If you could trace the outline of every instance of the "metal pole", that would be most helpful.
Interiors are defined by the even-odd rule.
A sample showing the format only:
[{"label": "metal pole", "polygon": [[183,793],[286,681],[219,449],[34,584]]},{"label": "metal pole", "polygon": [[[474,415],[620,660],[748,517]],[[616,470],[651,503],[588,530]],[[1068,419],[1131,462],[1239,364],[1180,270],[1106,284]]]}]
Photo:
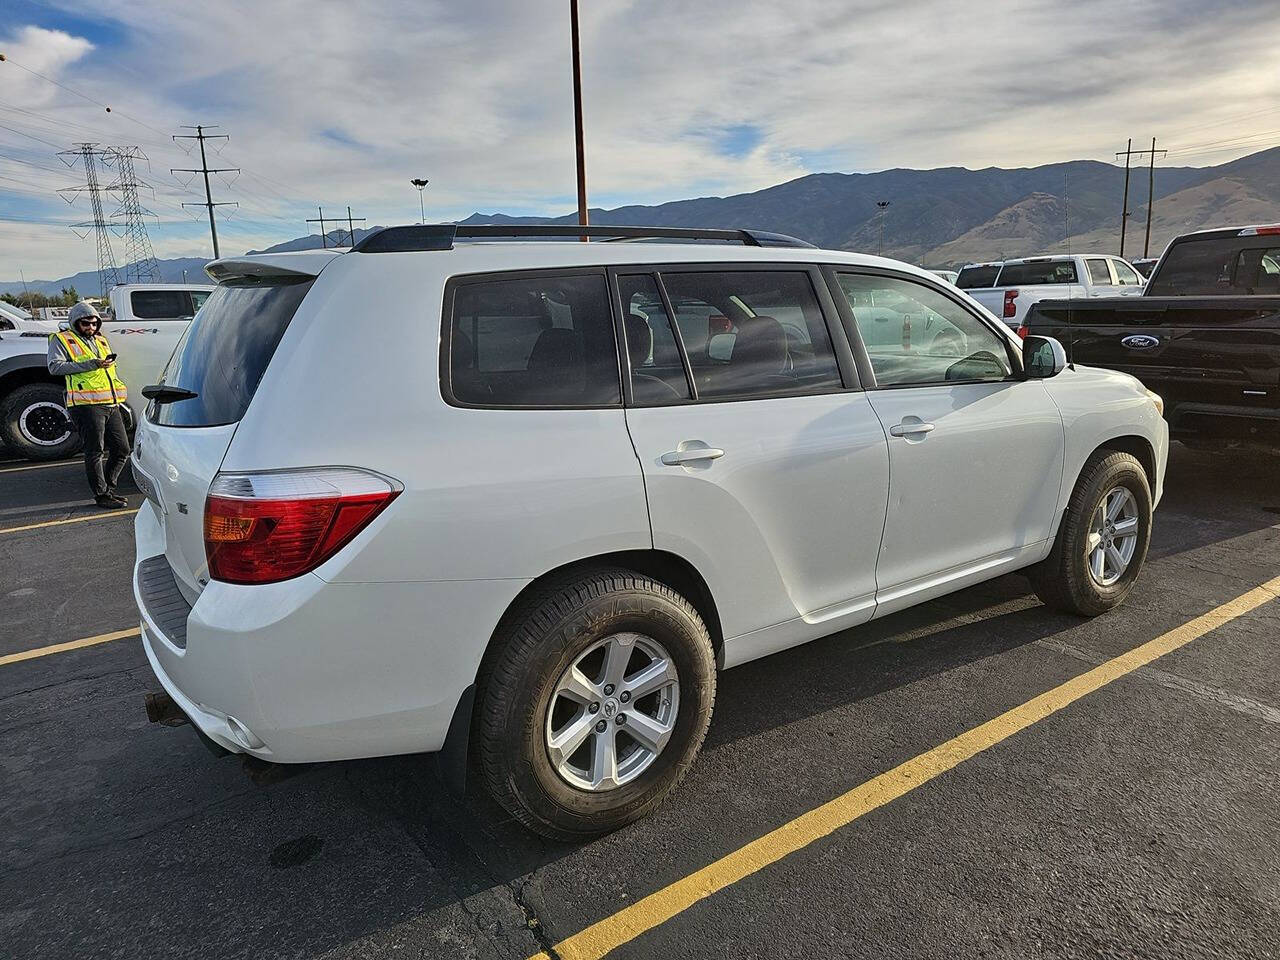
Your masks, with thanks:
[{"label": "metal pole", "polygon": [[211,231],[214,256],[215,260],[220,258],[218,239],[209,179],[202,126],[197,124],[197,138],[200,148],[204,182],[206,190],[206,203]]},{"label": "metal pole", "polygon": [[327,237],[325,233],[323,211],[322,207],[318,207],[319,215],[319,223],[321,231],[322,241],[322,248],[327,249]]},{"label": "metal pole", "polygon": [[1130,158],[1132,147],[1132,139],[1129,138],[1125,154],[1126,160],[1124,190],[1122,205],[1122,233],[1119,254],[1123,258],[1125,250],[1128,212],[1128,199],[1130,164]]},{"label": "metal pole", "polygon": [[347,208],[348,212],[349,232],[349,246],[355,246],[353,220],[350,206],[348,204]]},{"label": "metal pole", "polygon": [[420,204],[420,223],[425,224],[425,212],[422,188],[419,188]]},{"label": "metal pole", "polygon": [[[577,0],[570,0],[572,61],[575,127],[576,162],[578,207],[578,221],[581,226],[589,225],[588,215],[585,168],[585,153],[582,108],[579,23]],[[588,238],[584,235],[580,241],[587,242]]]},{"label": "metal pole", "polygon": [[1153,136],[1149,173],[1149,195],[1143,258],[1148,257],[1149,251],[1153,206],[1154,184],[1154,162],[1156,154],[1156,138]]}]

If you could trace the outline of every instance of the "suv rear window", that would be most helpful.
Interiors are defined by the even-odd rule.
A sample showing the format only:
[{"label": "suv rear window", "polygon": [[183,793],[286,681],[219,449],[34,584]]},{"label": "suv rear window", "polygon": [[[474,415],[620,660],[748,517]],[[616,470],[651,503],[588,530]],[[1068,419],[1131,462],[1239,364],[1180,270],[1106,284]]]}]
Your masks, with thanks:
[{"label": "suv rear window", "polygon": [[1229,237],[1214,239],[1189,239],[1176,242],[1170,247],[1148,286],[1148,296],[1280,295],[1280,249],[1267,246],[1266,238],[1247,238]]},{"label": "suv rear window", "polygon": [[961,270],[955,282],[956,286],[962,289],[989,288],[994,286],[996,278],[1000,270],[1000,265],[992,265],[988,266],[976,266],[966,267]]},{"label": "suv rear window", "polygon": [[1033,285],[1067,284],[1077,282],[1077,274],[1074,262],[1070,260],[1043,261],[1005,264],[999,276],[998,285],[1002,287]]},{"label": "suv rear window", "polygon": [[192,317],[195,313],[189,292],[184,290],[145,290],[130,292],[130,302],[133,315],[140,319],[183,319]]},{"label": "suv rear window", "polygon": [[447,348],[446,398],[461,405],[510,408],[533,407],[593,407],[621,405],[617,347],[604,275],[549,275],[497,280],[462,280],[455,287]]},{"label": "suv rear window", "polygon": [[313,281],[313,277],[269,277],[227,281],[219,284],[182,336],[159,382],[195,392],[195,397],[165,404],[151,404],[148,415],[155,424],[189,427],[224,425],[241,420],[285,331]]}]

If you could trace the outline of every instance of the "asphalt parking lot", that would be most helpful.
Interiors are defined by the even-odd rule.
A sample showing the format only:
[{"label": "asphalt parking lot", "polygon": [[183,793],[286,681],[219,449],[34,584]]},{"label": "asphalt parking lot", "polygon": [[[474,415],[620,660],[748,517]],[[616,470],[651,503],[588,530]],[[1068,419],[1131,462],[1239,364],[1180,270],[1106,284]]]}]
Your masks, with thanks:
[{"label": "asphalt parking lot", "polygon": [[[1147,568],[1125,607],[1092,622],[1048,613],[1015,575],[725,673],[703,756],[674,798],[647,821],[581,847],[543,841],[523,831],[480,797],[450,798],[428,757],[406,757],[284,769],[210,756],[187,728],[148,724],[141,697],[156,687],[137,638],[130,579],[133,550],[130,514],[103,517],[85,503],[82,466],[0,462],[0,952],[4,957],[468,957],[593,956],[612,944],[611,957],[1280,957],[1280,599],[1233,612],[1170,653],[1117,677],[942,772],[704,897],[698,873],[833,799],[1235,599],[1280,575],[1280,462],[1191,452],[1175,445]],[[69,649],[45,648],[122,633],[126,636]],[[603,922],[601,938],[572,937]]]}]

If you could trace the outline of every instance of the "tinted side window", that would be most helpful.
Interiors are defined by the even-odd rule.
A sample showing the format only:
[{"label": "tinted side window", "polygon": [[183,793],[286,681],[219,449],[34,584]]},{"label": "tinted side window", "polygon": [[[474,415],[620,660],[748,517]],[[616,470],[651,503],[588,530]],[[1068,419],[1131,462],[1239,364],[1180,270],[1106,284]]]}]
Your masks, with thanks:
[{"label": "tinted side window", "polygon": [[1274,296],[1280,294],[1280,248],[1242,250],[1236,272],[1236,286],[1249,295],[1269,295]]},{"label": "tinted side window", "polygon": [[1104,259],[1090,258],[1086,262],[1092,282],[1097,285],[1111,285],[1112,283],[1110,272]]},{"label": "tinted side window", "polygon": [[133,314],[140,319],[179,319],[192,317],[194,312],[188,292],[183,290],[141,290],[131,292],[130,301]]},{"label": "tinted side window", "polygon": [[688,380],[668,314],[663,306],[656,281],[651,275],[619,276],[618,281],[627,341],[633,396],[637,404],[661,404],[690,399]]},{"label": "tinted side window", "polygon": [[190,294],[192,301],[192,305],[193,313],[198,312],[210,295],[210,291],[196,291],[192,290]]},{"label": "tinted side window", "polygon": [[1005,341],[976,317],[948,297],[920,283],[899,278],[841,273],[838,280],[851,308],[879,386],[973,381],[1002,380],[1013,374]]},{"label": "tinted side window", "polygon": [[149,417],[156,423],[174,426],[214,426],[240,421],[287,327],[314,280],[308,277],[296,280],[276,278],[223,282],[210,296],[198,318],[186,328],[159,382],[195,392],[196,397],[150,407]]},{"label": "tinted side window", "polygon": [[456,285],[448,343],[448,385],[453,399],[467,405],[510,407],[608,406],[621,403],[617,354],[605,278],[601,275],[531,277],[507,280],[463,281]]},{"label": "tinted side window", "polygon": [[[827,392],[843,388],[827,327],[809,276],[803,271],[678,272],[662,274],[662,281],[675,308],[700,398],[720,399]],[[706,346],[698,350],[685,334],[686,324],[700,330]],[[685,310],[682,304],[703,305]]]},{"label": "tinted side window", "polygon": [[961,270],[955,282],[956,286],[962,289],[992,288],[1000,271],[1000,264],[987,266],[976,266],[966,267]]}]

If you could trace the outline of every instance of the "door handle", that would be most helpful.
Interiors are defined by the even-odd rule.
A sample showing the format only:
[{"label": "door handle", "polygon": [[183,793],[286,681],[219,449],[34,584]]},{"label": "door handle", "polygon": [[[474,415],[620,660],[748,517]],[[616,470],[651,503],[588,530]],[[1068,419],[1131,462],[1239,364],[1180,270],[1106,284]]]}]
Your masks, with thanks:
[{"label": "door handle", "polygon": [[907,437],[920,434],[926,434],[934,430],[935,424],[917,421],[909,422],[904,422],[890,427],[889,433],[895,437]]},{"label": "door handle", "polygon": [[665,465],[678,465],[705,460],[713,460],[724,456],[725,450],[703,446],[680,449],[666,453],[661,456],[661,462]]}]

